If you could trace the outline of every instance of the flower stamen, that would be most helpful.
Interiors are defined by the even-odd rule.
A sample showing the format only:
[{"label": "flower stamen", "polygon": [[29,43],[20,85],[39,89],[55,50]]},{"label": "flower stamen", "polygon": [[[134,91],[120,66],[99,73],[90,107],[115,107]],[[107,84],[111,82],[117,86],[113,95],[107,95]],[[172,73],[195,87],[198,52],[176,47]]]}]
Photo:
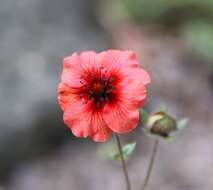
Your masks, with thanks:
[{"label": "flower stamen", "polygon": [[82,76],[82,80],[79,82],[83,85],[80,88],[81,93],[80,94],[80,99],[85,102],[86,102],[85,99],[93,101],[96,108],[99,108],[103,106],[104,104],[105,103],[109,101],[110,96],[113,92],[115,89],[115,88],[112,84],[116,79],[115,77],[111,76],[106,77],[107,70],[102,66],[95,70],[95,73],[86,72],[89,74],[86,76]]}]

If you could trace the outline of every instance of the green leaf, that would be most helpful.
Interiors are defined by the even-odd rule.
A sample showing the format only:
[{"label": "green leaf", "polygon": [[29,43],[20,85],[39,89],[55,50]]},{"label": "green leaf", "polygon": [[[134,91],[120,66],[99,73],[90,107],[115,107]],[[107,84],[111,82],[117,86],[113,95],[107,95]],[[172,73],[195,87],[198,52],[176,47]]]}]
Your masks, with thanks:
[{"label": "green leaf", "polygon": [[[136,146],[136,142],[131,143],[127,144],[121,148],[123,149],[122,150],[124,158],[125,159],[129,158],[132,153],[134,150]],[[110,154],[110,158],[113,160],[121,160],[121,156],[119,152],[117,150],[116,152],[113,152]]]},{"label": "green leaf", "polygon": [[181,129],[185,128],[189,120],[188,118],[181,118],[183,119],[179,119],[177,122],[177,129]]},{"label": "green leaf", "polygon": [[[203,56],[210,60],[212,60],[213,58],[212,50],[213,46],[213,28],[212,24],[209,23],[204,20],[196,20],[194,21],[188,22],[183,28],[183,33],[186,43],[189,44],[194,52],[195,52],[199,55]],[[212,67],[212,61],[209,61]]]},{"label": "green leaf", "polygon": [[143,109],[141,109],[140,112],[141,120],[143,124],[146,124],[148,120],[149,116],[148,112],[147,112]]},{"label": "green leaf", "polygon": [[122,149],[123,154],[125,158],[129,157],[132,153],[134,150],[136,146],[136,142],[131,143],[127,144],[126,144]]},{"label": "green leaf", "polygon": [[109,157],[111,158],[109,159],[116,160],[121,160],[120,154],[116,152],[112,152],[113,153],[110,153]]}]

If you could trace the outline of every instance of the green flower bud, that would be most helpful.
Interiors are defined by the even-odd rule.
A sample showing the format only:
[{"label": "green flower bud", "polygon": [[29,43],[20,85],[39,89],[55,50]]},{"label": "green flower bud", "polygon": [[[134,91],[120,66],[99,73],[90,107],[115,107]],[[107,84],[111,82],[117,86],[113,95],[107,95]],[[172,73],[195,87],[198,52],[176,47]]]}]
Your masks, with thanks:
[{"label": "green flower bud", "polygon": [[176,124],[176,120],[169,115],[163,112],[158,112],[150,116],[148,120],[147,125],[151,134],[157,135],[162,137],[166,138],[170,136],[171,132],[175,131],[177,128]]}]

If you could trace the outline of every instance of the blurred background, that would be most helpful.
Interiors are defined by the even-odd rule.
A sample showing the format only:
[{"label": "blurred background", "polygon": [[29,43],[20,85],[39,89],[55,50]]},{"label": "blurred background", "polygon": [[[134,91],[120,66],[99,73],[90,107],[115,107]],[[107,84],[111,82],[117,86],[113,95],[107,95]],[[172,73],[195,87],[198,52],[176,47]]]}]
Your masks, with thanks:
[{"label": "blurred background", "polygon": [[[0,190],[90,190],[107,189],[116,190],[125,188],[125,184],[120,166],[117,162],[107,160],[103,153],[107,143],[94,143],[89,139],[79,139],[74,137],[62,121],[62,113],[57,102],[57,86],[59,82],[62,68],[62,58],[76,51],[92,50],[101,51],[109,48],[134,50],[144,68],[151,74],[152,82],[149,88],[149,97],[145,108],[152,112],[157,110],[160,106],[165,106],[178,118],[186,116],[191,119],[187,128],[177,134],[175,140],[169,143],[161,142],[158,154],[148,189],[169,190],[213,190],[213,141],[212,137],[213,125],[213,0],[160,0],[156,1],[144,0],[18,0],[0,0],[0,147]],[[137,137],[139,141],[128,165],[134,189],[138,189],[144,177],[153,144],[153,140],[143,136],[140,127],[131,134],[121,136],[123,143],[130,142]]]}]

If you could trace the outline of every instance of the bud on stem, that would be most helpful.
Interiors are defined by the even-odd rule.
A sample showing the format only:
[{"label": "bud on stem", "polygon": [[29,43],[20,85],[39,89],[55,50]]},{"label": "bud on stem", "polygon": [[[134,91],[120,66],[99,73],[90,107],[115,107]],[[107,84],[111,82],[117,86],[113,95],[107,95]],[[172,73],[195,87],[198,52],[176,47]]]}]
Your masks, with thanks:
[{"label": "bud on stem", "polygon": [[177,128],[176,124],[176,120],[172,117],[166,113],[162,112],[157,112],[150,116],[147,122],[147,126],[151,134],[157,135],[161,137],[166,138],[170,136],[171,132],[175,131]]}]

